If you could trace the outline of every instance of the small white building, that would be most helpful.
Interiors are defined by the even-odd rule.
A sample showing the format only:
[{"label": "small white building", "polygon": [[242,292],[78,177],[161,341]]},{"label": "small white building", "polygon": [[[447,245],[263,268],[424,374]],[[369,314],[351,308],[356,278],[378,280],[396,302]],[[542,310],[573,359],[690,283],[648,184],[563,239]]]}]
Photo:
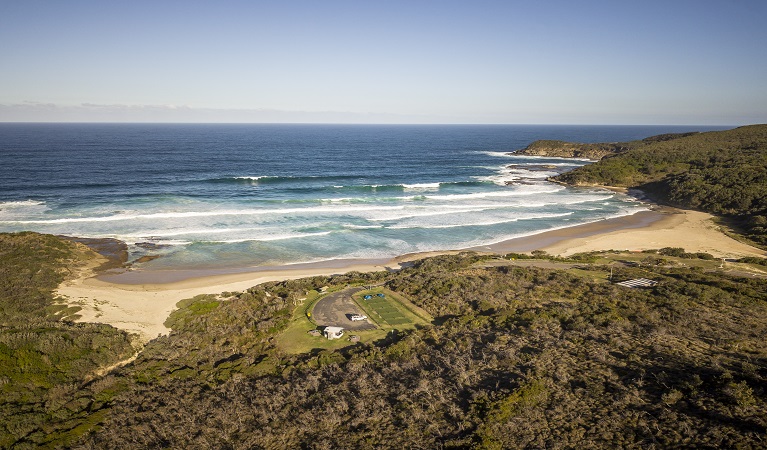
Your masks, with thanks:
[{"label": "small white building", "polygon": [[330,326],[326,326],[323,331],[323,335],[328,339],[332,340],[333,339],[337,339],[341,338],[344,334],[344,329],[341,327]]}]

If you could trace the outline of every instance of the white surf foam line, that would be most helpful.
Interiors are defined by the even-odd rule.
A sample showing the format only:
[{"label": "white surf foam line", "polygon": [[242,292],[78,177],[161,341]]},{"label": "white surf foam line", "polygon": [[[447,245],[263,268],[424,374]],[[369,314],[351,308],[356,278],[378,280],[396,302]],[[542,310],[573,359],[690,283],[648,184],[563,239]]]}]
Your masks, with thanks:
[{"label": "white surf foam line", "polygon": [[481,212],[495,210],[503,210],[521,207],[542,207],[547,205],[545,204],[515,205],[513,204],[498,204],[494,205],[487,205],[467,206],[443,205],[424,208],[417,210],[406,210],[402,214],[388,215],[384,217],[367,217],[367,220],[376,222],[387,221],[393,221],[416,217],[426,217],[446,215],[452,215]]},{"label": "white surf foam line", "polygon": [[[441,210],[418,212],[413,212],[392,216],[368,218],[367,220],[378,222],[403,220],[404,219],[416,217],[426,217],[461,214],[485,211],[494,208],[483,208],[479,209],[467,208],[466,209],[454,210]],[[498,209],[505,208],[503,207],[498,207]]]},{"label": "white surf foam line", "polygon": [[333,231],[325,231],[327,232],[309,233],[298,233],[269,236],[257,236],[223,240],[206,240],[205,243],[236,243],[251,242],[255,241],[260,242],[281,241],[295,239],[299,239],[311,237],[324,236],[333,233]]},{"label": "white surf foam line", "polygon": [[538,214],[528,215],[524,215],[513,217],[503,217],[493,220],[489,220],[474,222],[465,216],[461,216],[462,221],[459,223],[445,223],[435,224],[422,222],[418,223],[395,225],[386,227],[390,229],[441,229],[450,228],[469,227],[490,226],[508,223],[512,223],[525,220],[533,220],[566,217],[572,215],[574,212],[566,212],[564,213]]},{"label": "white surf foam line", "polygon": [[25,207],[34,206],[45,205],[45,202],[41,201],[33,200],[23,200],[21,201],[16,201],[0,202],[0,209],[20,208]]},{"label": "white surf foam line", "polygon": [[369,204],[375,202],[381,202],[385,201],[392,202],[406,202],[419,201],[424,199],[453,201],[471,199],[499,197],[514,197],[553,193],[559,192],[567,188],[550,183],[541,183],[541,184],[518,186],[511,187],[503,186],[507,189],[482,192],[478,192],[466,194],[449,194],[435,195],[427,193],[415,196],[383,197],[350,197],[326,198],[317,200],[322,203],[364,203]]},{"label": "white surf foam line", "polygon": [[348,224],[344,224],[343,227],[347,229],[357,230],[374,229],[381,229],[385,228],[384,225],[360,225]]},{"label": "white surf foam line", "polygon": [[606,220],[629,216],[630,216],[643,211],[649,211],[649,208],[634,208],[623,211],[590,220],[572,222],[558,226],[522,233],[508,235],[500,239],[489,241],[476,241],[480,243],[470,245],[470,247],[474,247],[490,245],[514,239],[533,236],[547,232],[600,222]]},{"label": "white surf foam line", "polygon": [[405,184],[400,185],[406,190],[436,190],[440,188],[441,183],[437,182],[438,183],[427,183]]},{"label": "white surf foam line", "polygon": [[490,156],[497,157],[509,158],[513,156],[509,153],[511,152],[490,151],[479,151],[476,153],[478,153]]},{"label": "white surf foam line", "polygon": [[0,202],[0,221],[9,221],[25,219],[31,215],[33,216],[41,213],[49,209],[46,203],[42,201],[30,200],[24,200],[22,201],[18,201]]},{"label": "white surf foam line", "polygon": [[95,217],[61,218],[57,219],[35,220],[0,221],[4,223],[19,224],[53,224],[99,222],[108,222],[134,220],[140,220],[198,218],[231,216],[282,214],[309,213],[318,213],[329,212],[333,213],[348,212],[398,210],[403,209],[405,205],[397,206],[353,206],[340,209],[338,207],[324,206],[301,208],[295,208],[252,210],[197,211],[164,213],[136,214],[124,214],[109,216]]},{"label": "white surf foam line", "polygon": [[542,171],[536,171],[504,169],[497,174],[493,175],[475,177],[476,180],[481,181],[488,181],[500,186],[507,186],[511,183],[521,180],[529,180],[542,181],[552,176],[558,175],[560,173],[550,171],[546,172]]},{"label": "white surf foam line", "polygon": [[514,175],[525,178],[545,178],[559,174],[559,172],[553,171],[536,170],[532,170],[520,168],[505,168],[500,170],[500,173],[505,174]]},{"label": "white surf foam line", "polygon": [[276,177],[266,176],[236,176],[231,178],[236,179],[241,179],[246,180],[257,181],[263,179],[271,178],[275,178]]},{"label": "white surf foam line", "polygon": [[496,198],[515,197],[555,193],[563,190],[566,188],[551,184],[553,185],[541,185],[535,189],[529,189],[534,185],[523,186],[527,189],[510,189],[507,191],[498,191],[464,194],[424,195],[425,198],[432,200],[437,200],[454,201],[485,198]]},{"label": "white surf foam line", "polygon": [[160,238],[176,236],[191,235],[223,234],[228,233],[249,232],[263,230],[263,228],[202,228],[198,229],[178,230],[159,231],[155,230],[127,235],[123,235],[126,239],[135,240],[155,240],[155,238]]}]

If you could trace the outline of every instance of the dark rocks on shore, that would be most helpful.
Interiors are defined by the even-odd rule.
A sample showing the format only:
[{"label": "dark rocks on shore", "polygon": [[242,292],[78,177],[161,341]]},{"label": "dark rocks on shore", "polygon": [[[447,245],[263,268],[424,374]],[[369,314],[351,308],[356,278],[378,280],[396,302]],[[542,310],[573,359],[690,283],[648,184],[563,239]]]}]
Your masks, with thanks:
[{"label": "dark rocks on shore", "polygon": [[164,244],[160,244],[149,242],[141,242],[134,244],[138,247],[148,250],[156,250],[166,248],[171,246]]},{"label": "dark rocks on shore", "polygon": [[101,255],[107,258],[108,261],[99,268],[99,270],[105,270],[115,268],[123,267],[128,260],[128,247],[125,242],[111,238],[86,238],[66,236],[57,236],[73,242],[77,242],[85,245]]},{"label": "dark rocks on shore", "polygon": [[161,257],[160,255],[144,255],[146,256],[141,256],[141,257],[132,262],[132,264],[137,264],[144,263],[157,259]]},{"label": "dark rocks on shore", "polygon": [[512,164],[507,166],[508,169],[521,169],[535,171],[547,171],[554,170],[558,169],[558,166],[551,164]]}]

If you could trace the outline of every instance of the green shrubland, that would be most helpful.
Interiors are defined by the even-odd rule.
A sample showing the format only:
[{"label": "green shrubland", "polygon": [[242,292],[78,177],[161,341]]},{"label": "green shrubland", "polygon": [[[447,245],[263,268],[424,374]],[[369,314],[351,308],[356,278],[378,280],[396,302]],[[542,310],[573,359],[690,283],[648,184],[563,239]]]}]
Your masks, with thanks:
[{"label": "green shrubland", "polygon": [[128,334],[107,325],[71,322],[77,309],[69,308],[55,298],[53,291],[77,265],[94,255],[82,246],[55,237],[31,233],[13,234],[0,234],[0,447],[29,447],[62,445],[75,440],[102,421],[104,414],[101,410],[112,401],[113,393],[120,389],[110,382],[91,382],[97,370],[128,357],[134,352]]},{"label": "green shrubland", "polygon": [[[424,259],[398,272],[359,273],[267,283],[224,296],[201,296],[181,302],[168,320],[172,333],[149,342],[132,363],[100,376],[89,376],[96,368],[119,357],[119,332],[104,326],[68,323],[55,315],[37,319],[39,335],[67,330],[66,347],[32,348],[32,333],[10,339],[15,329],[3,327],[3,447],[150,448],[567,448],[631,448],[642,447],[753,448],[762,446],[767,424],[767,352],[764,345],[767,320],[767,284],[764,279],[735,277],[718,272],[670,266],[613,266],[613,282],[642,276],[659,282],[653,289],[628,289],[586,275],[611,271],[598,263],[580,263],[578,276],[563,270],[488,264],[487,257],[468,253]],[[287,353],[277,344],[296,316],[304,317],[306,293],[372,283],[408,300],[434,318],[433,322],[392,331],[373,342],[350,343],[342,348]],[[26,251],[19,263],[49,282],[46,287],[18,292],[49,292],[66,271],[51,262],[66,260],[67,251],[50,260],[59,245],[55,238],[11,235],[6,240],[32,239],[42,252]],[[687,257],[686,251],[663,249],[668,262]],[[89,340],[76,337],[88,330]]]},{"label": "green shrubland", "polygon": [[[761,445],[767,423],[767,352],[763,346],[767,309],[767,287],[764,280],[733,277],[719,273],[664,267],[615,267],[614,280],[648,276],[660,283],[653,289],[629,289],[556,270],[482,266],[485,257],[468,254],[429,258],[399,272],[311,278],[260,285],[199,315],[191,313],[169,336],[152,341],[133,364],[110,375],[129,386],[115,400],[105,425],[82,441],[89,448],[157,447],[276,448],[396,448],[640,447],[755,447]],[[374,281],[407,298],[434,317],[433,323],[391,333],[377,342],[352,344],[337,350],[320,349],[299,354],[284,354],[274,343],[295,307],[290,300],[327,285],[370,284]],[[604,266],[584,265],[581,270],[606,271]]]}]

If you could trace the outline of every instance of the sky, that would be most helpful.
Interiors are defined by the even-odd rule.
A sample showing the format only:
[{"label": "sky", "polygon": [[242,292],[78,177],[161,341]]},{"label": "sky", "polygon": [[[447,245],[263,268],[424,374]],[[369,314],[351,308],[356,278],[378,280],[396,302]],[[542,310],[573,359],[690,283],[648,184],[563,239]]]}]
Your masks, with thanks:
[{"label": "sky", "polygon": [[309,1],[231,1],[163,0],[99,1],[0,0],[0,121],[151,122],[442,123],[736,125],[767,122],[767,0],[528,1],[505,0]]}]

